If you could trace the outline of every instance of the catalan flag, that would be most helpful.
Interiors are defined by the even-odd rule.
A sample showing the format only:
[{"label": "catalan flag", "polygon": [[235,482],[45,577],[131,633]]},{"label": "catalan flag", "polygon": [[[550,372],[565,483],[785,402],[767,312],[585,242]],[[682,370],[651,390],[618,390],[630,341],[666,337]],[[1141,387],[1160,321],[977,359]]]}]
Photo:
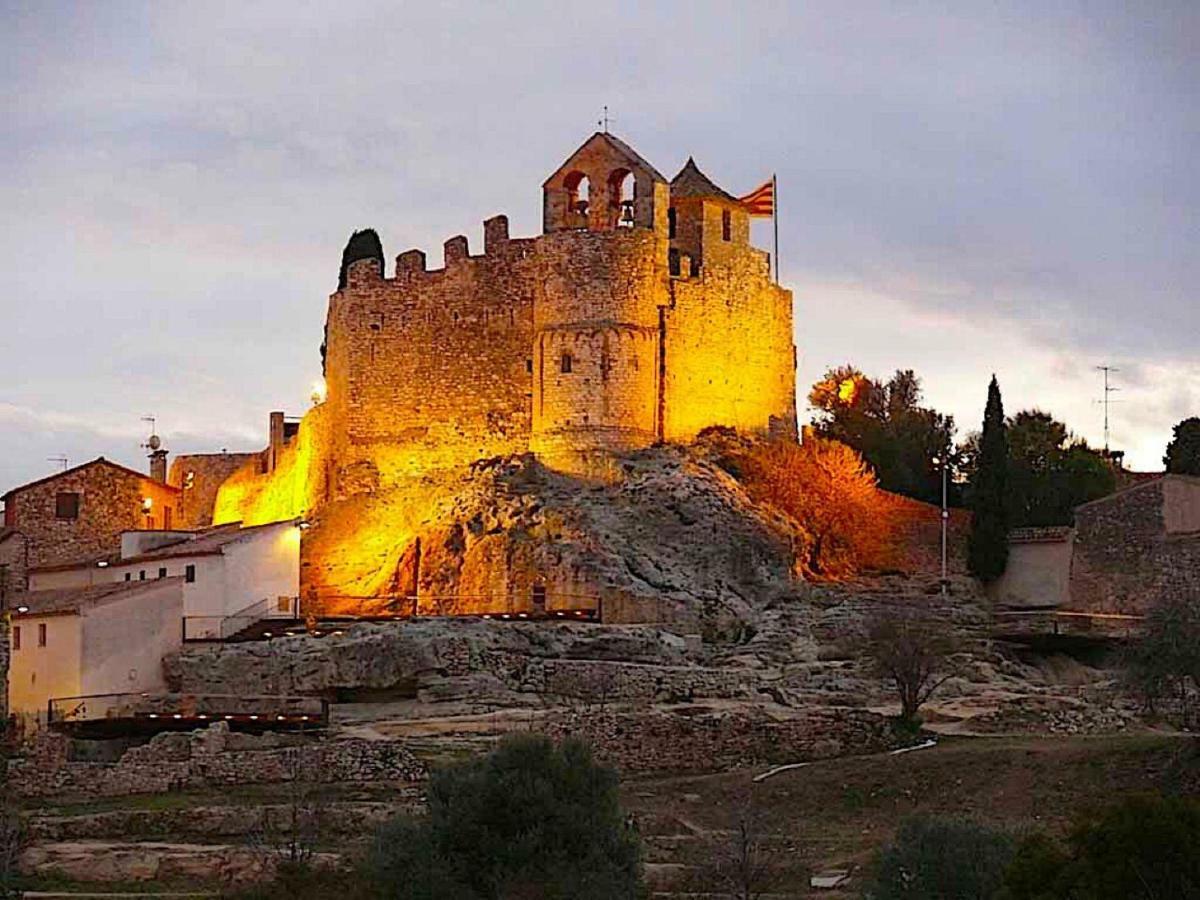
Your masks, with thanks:
[{"label": "catalan flag", "polygon": [[773,177],[740,199],[751,217],[773,217],[775,210],[775,178]]}]

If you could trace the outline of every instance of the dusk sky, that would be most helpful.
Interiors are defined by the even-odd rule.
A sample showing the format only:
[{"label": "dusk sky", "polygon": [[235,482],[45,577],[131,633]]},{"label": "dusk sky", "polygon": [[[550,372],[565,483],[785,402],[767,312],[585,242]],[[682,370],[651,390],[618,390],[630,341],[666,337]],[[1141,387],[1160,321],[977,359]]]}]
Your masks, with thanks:
[{"label": "dusk sky", "polygon": [[[606,103],[614,131],[670,178],[689,156],[719,185],[738,195],[779,173],[782,282],[795,291],[800,398],[828,366],[850,362],[877,376],[912,367],[922,378],[928,403],[957,417],[960,437],[979,426],[989,375],[998,374],[1008,412],[1039,406],[1097,446],[1103,442],[1099,363],[1117,365],[1112,441],[1137,469],[1158,469],[1173,424],[1200,411],[1200,177],[1200,3],[815,3],[111,3],[2,2],[3,127],[0,131],[0,267],[6,273],[0,348],[0,491],[53,471],[58,454],[75,464],[100,455],[144,469],[144,415],[153,414],[172,453],[262,448],[270,409],[302,414],[320,366],[321,329],[344,243],[354,228],[376,227],[388,258],[417,246],[438,266],[444,239],[464,232],[479,253],[483,218],[506,212],[515,236],[540,232],[541,183],[594,129]],[[770,248],[770,222],[755,224],[755,243]]]}]

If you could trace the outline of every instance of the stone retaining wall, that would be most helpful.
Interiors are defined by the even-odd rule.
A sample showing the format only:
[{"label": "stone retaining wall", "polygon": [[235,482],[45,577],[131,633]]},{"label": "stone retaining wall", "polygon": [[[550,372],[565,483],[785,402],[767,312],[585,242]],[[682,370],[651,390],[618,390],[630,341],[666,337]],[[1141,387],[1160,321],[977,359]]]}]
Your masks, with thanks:
[{"label": "stone retaining wall", "polygon": [[28,797],[64,795],[109,796],[163,792],[224,785],[275,783],[302,781],[331,783],[416,780],[425,776],[424,766],[398,742],[353,739],[321,740],[267,734],[258,737],[231,733],[226,723],[219,722],[200,732],[159,734],[145,744],[126,751],[116,763],[71,761],[69,738],[50,732],[39,737],[27,757],[9,762],[9,783],[17,794]]},{"label": "stone retaining wall", "polygon": [[565,710],[545,720],[544,730],[556,739],[575,737],[590,743],[598,759],[624,771],[710,771],[750,765],[770,765],[884,751],[898,746],[886,717],[859,709],[816,709],[801,716],[777,719],[761,713],[703,711],[690,716],[685,709],[668,713],[635,713],[617,710]]}]

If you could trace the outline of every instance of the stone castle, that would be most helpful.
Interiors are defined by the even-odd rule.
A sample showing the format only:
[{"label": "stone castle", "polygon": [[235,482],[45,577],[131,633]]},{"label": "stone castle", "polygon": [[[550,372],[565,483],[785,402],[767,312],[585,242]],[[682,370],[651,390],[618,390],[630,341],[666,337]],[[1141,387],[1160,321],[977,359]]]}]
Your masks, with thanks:
[{"label": "stone castle", "polygon": [[[612,525],[638,547],[648,521],[662,514],[658,537],[685,522],[674,552],[700,554],[678,564],[681,571],[710,573],[716,595],[728,581],[714,572],[754,569],[741,549],[714,568],[710,541],[691,540],[686,521],[729,532],[758,519],[717,474],[683,470],[666,458],[710,427],[724,427],[746,435],[797,437],[792,295],[771,280],[769,255],[750,246],[749,208],[709,180],[690,159],[672,182],[612,134],[595,133],[543,183],[543,234],[514,239],[503,215],[485,221],[483,253],[473,256],[463,235],[446,241],[444,268],[430,270],[418,249],[401,253],[389,278],[374,233],[368,248],[348,246],[338,289],[330,298],[325,328],[323,392],[300,420],[270,415],[268,447],[257,453],[179,455],[167,472],[166,451],[153,446],[150,477],[100,459],[8,492],[0,538],[0,574],[16,588],[39,566],[107,564],[125,529],[185,531],[232,523],[302,522],[300,589],[308,610],[380,598],[411,612],[519,610],[536,596],[543,610],[598,611],[602,594],[610,614],[623,602],[632,618],[658,617],[638,604],[662,593],[661,583],[599,562],[618,542]],[[629,468],[654,456],[667,467],[657,493],[634,486]],[[614,490],[597,508],[608,523],[586,522],[580,491]],[[693,517],[675,506],[688,493],[709,511]],[[631,577],[640,587],[625,591],[618,583]]]},{"label": "stone castle", "polygon": [[489,457],[530,452],[556,470],[602,477],[613,455],[660,443],[687,442],[709,426],[728,426],[748,433],[796,436],[795,355],[791,293],[771,281],[769,255],[749,245],[749,216],[743,204],[710,181],[691,160],[670,183],[634,150],[608,133],[595,133],[543,183],[544,234],[533,238],[510,238],[506,216],[484,222],[484,253],[472,256],[464,235],[446,241],[444,268],[430,270],[420,249],[401,253],[389,278],[378,259],[361,259],[348,265],[344,287],[330,297],[326,329],[326,398],[296,424],[273,418],[269,448],[231,471],[228,457],[176,459],[172,480],[180,484],[188,473],[193,489],[212,499],[214,521],[258,522],[310,514],[323,503],[385,488],[433,471],[460,468]]}]

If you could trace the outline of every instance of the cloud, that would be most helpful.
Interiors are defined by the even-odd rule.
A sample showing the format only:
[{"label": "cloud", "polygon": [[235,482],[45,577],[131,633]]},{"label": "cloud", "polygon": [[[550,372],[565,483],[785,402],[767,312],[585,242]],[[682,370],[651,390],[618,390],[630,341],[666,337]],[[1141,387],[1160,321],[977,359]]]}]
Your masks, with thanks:
[{"label": "cloud", "polygon": [[805,361],[853,361],[872,372],[910,366],[923,375],[928,394],[966,423],[977,417],[987,376],[998,371],[1011,404],[1047,406],[1096,441],[1095,363],[1113,362],[1125,369],[1113,433],[1141,465],[1152,465],[1175,420],[1197,411],[1195,285],[1200,282],[1200,190],[1193,165],[1199,150],[1200,12],[1194,4],[1097,2],[1082,8],[1023,2],[945,6],[817,3],[587,5],[534,2],[505,7],[471,3],[314,5],[10,4],[0,12],[0,225],[4,232],[0,401],[39,415],[6,422],[15,438],[0,466],[0,485],[43,474],[49,443],[116,448],[135,460],[137,419],[154,411],[171,445],[219,446],[260,434],[267,410],[301,411],[317,366],[325,305],[346,236],[357,227],[379,228],[388,255],[422,246],[435,262],[445,237],[466,232],[478,247],[481,219],[506,211],[516,235],[540,230],[540,181],[587,135],[607,102],[619,133],[669,175],[691,154],[718,183],[737,192],[779,172],[783,280],[796,288],[798,345]]}]

